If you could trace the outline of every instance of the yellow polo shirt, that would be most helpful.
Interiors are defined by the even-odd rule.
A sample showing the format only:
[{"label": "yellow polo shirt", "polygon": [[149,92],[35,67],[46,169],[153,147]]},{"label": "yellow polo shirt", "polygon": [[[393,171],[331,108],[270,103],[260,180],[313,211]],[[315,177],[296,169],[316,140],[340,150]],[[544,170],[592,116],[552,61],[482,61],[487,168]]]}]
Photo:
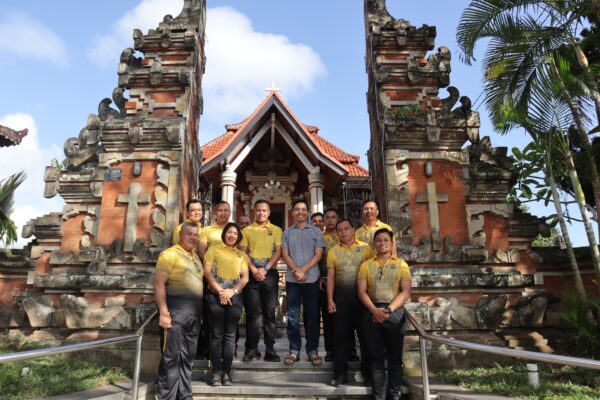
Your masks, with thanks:
[{"label": "yellow polo shirt", "polygon": [[357,280],[366,280],[367,284],[367,293],[374,303],[390,303],[400,292],[400,285],[401,281],[408,281],[412,280],[410,270],[407,264],[403,259],[392,256],[383,266],[381,262],[376,256],[365,261],[360,267]]},{"label": "yellow polo shirt", "polygon": [[[180,223],[176,228],[173,233],[172,238],[172,244],[175,245],[179,243],[181,229],[183,224],[184,223]],[[199,229],[199,234],[203,233],[202,232],[202,224],[198,222],[199,223],[196,223]],[[187,221],[193,222],[192,220],[188,219],[184,220]]]},{"label": "yellow polo shirt", "polygon": [[334,235],[333,235],[326,231],[323,232],[323,237],[325,245],[324,253],[319,263],[320,272],[322,276],[327,276],[327,255],[329,250],[334,246],[339,243],[339,239],[337,234],[334,230]]},{"label": "yellow polo shirt", "polygon": [[249,249],[249,254],[251,258],[260,259],[269,259],[273,254],[276,246],[281,246],[282,242],[282,230],[269,222],[264,226],[260,226],[258,223],[254,222],[242,231],[243,237],[240,245]]},{"label": "yellow polo shirt", "polygon": [[378,219],[374,225],[370,228],[366,226],[366,224],[362,226],[356,230],[356,238],[361,241],[368,243],[374,249],[374,235],[376,231],[382,228],[385,228],[389,230],[393,233],[395,239],[395,230],[389,225],[385,223]]},{"label": "yellow polo shirt", "polygon": [[356,240],[348,247],[339,242],[329,250],[327,257],[327,269],[335,269],[335,276],[336,288],[340,286],[347,288],[355,288],[358,272],[361,265],[364,261],[374,256],[372,248],[366,243]]},{"label": "yellow polo shirt", "polygon": [[224,288],[230,288],[234,286],[239,282],[242,271],[248,271],[248,263],[246,255],[238,249],[229,247],[221,243],[221,244],[214,246],[209,246],[204,259],[206,265],[210,265],[212,268],[212,274],[220,285]]},{"label": "yellow polo shirt", "polygon": [[203,228],[199,238],[199,244],[206,244],[208,248],[218,245],[223,244],[221,237],[223,228],[216,224],[209,225],[211,226]]},{"label": "yellow polo shirt", "polygon": [[202,297],[203,291],[203,269],[202,264],[194,249],[192,254],[189,253],[178,244],[176,244],[161,252],[156,265],[155,270],[165,273],[169,276],[166,287],[168,296],[196,297]]}]

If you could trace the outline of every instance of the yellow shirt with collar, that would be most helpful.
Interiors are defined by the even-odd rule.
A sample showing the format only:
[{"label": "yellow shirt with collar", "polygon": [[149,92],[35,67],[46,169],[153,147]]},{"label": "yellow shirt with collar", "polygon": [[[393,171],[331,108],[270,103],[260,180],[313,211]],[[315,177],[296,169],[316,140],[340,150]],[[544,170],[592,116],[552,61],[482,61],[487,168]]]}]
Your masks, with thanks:
[{"label": "yellow shirt with collar", "polygon": [[333,235],[325,230],[323,233],[323,237],[325,245],[324,253],[319,263],[320,272],[322,277],[326,277],[327,273],[327,254],[330,249],[334,246],[339,243],[339,239],[336,230]]},{"label": "yellow shirt with collar", "polygon": [[345,287],[355,287],[359,268],[364,261],[374,256],[372,248],[366,243],[355,239],[355,240],[350,246],[346,246],[341,243],[334,245],[329,251],[327,257],[327,269],[335,269],[335,277],[336,287],[342,286]]},{"label": "yellow shirt with collar", "polygon": [[251,225],[246,227],[242,232],[243,238],[240,245],[249,249],[249,257],[257,259],[269,259],[273,255],[275,246],[281,246],[282,240],[282,230],[278,226],[274,225],[269,222],[265,225],[261,227],[258,223],[254,222]]},{"label": "yellow shirt with collar", "polygon": [[204,259],[206,265],[210,265],[212,268],[212,274],[220,285],[224,288],[231,288],[239,281],[241,273],[248,270],[248,263],[246,255],[238,249],[229,247],[221,243],[221,244],[214,246],[209,246]]},{"label": "yellow shirt with collar", "polygon": [[203,269],[202,264],[195,250],[191,254],[178,244],[168,248],[161,252],[155,267],[155,271],[160,271],[168,275],[166,287],[168,296],[198,297],[202,297],[203,291]]},{"label": "yellow shirt with collar", "polygon": [[223,244],[221,237],[222,235],[223,227],[216,224],[209,225],[211,226],[203,228],[199,238],[199,244],[206,244],[208,249],[217,245]]},{"label": "yellow shirt with collar", "polygon": [[408,281],[412,280],[410,270],[407,264],[403,259],[393,256],[384,264],[375,256],[365,261],[360,267],[357,280],[363,280],[367,282],[367,293],[374,303],[390,303],[401,291],[400,285],[401,281]]},{"label": "yellow shirt with collar", "polygon": [[[183,224],[184,223],[180,223],[176,228],[173,233],[172,238],[172,245],[175,245],[179,243],[181,229]],[[199,236],[202,232],[202,224],[198,222],[196,223],[199,229]],[[195,222],[189,219],[187,219],[183,222]]]},{"label": "yellow shirt with collar", "polygon": [[369,227],[365,224],[356,230],[356,238],[359,240],[368,243],[374,250],[374,235],[376,231],[380,229],[385,228],[389,230],[395,234],[395,230],[389,225],[385,223],[378,219],[375,224],[371,227]]}]

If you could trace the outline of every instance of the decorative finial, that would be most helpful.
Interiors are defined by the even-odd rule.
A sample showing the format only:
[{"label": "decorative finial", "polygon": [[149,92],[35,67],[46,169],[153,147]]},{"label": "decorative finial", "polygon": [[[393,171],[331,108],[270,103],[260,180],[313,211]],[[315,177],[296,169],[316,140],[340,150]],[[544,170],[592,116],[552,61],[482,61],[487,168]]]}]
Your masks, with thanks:
[{"label": "decorative finial", "polygon": [[283,90],[281,88],[276,87],[274,82],[273,80],[270,88],[265,88],[265,91],[276,92]]}]

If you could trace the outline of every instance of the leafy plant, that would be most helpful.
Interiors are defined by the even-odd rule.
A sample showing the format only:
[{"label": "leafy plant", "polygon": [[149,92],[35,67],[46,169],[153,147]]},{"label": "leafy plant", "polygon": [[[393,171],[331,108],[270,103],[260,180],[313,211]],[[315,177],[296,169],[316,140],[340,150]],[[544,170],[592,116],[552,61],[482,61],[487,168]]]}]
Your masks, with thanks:
[{"label": "leafy plant", "polygon": [[18,240],[15,224],[10,218],[13,211],[14,203],[13,195],[15,191],[26,178],[26,173],[22,171],[13,175],[0,182],[0,241],[6,245],[10,245]]},{"label": "leafy plant", "polygon": [[[563,294],[562,298],[563,304],[563,311],[560,316],[575,330],[567,338],[571,343],[571,352],[580,356],[588,358],[600,358],[600,326],[597,322],[600,318],[600,297],[594,296],[589,296],[585,298],[575,291],[571,290],[566,290]],[[596,321],[592,320],[587,317],[590,313],[596,316]]]}]

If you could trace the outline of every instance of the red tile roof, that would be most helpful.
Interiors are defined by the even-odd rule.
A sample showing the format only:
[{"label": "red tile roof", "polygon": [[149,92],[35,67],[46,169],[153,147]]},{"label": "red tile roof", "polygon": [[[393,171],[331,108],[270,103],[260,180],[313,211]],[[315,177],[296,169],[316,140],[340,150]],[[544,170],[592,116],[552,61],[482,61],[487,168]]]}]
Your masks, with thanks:
[{"label": "red tile roof", "polygon": [[27,135],[28,131],[29,130],[25,129],[20,131],[16,131],[10,128],[0,125],[0,147],[6,147],[20,144],[21,140]]},{"label": "red tile roof", "polygon": [[[342,166],[347,171],[349,176],[369,176],[368,170],[359,165],[360,157],[346,152],[319,135],[320,128],[317,126],[302,124],[302,126],[308,135],[307,135],[319,150],[332,161]],[[206,164],[223,152],[232,141],[237,137],[237,133],[241,130],[272,96],[276,96],[293,116],[291,111],[276,92],[271,92],[269,96],[254,110],[251,116],[239,123],[226,125],[226,133],[214,139],[202,146],[202,150],[203,164]]]}]

